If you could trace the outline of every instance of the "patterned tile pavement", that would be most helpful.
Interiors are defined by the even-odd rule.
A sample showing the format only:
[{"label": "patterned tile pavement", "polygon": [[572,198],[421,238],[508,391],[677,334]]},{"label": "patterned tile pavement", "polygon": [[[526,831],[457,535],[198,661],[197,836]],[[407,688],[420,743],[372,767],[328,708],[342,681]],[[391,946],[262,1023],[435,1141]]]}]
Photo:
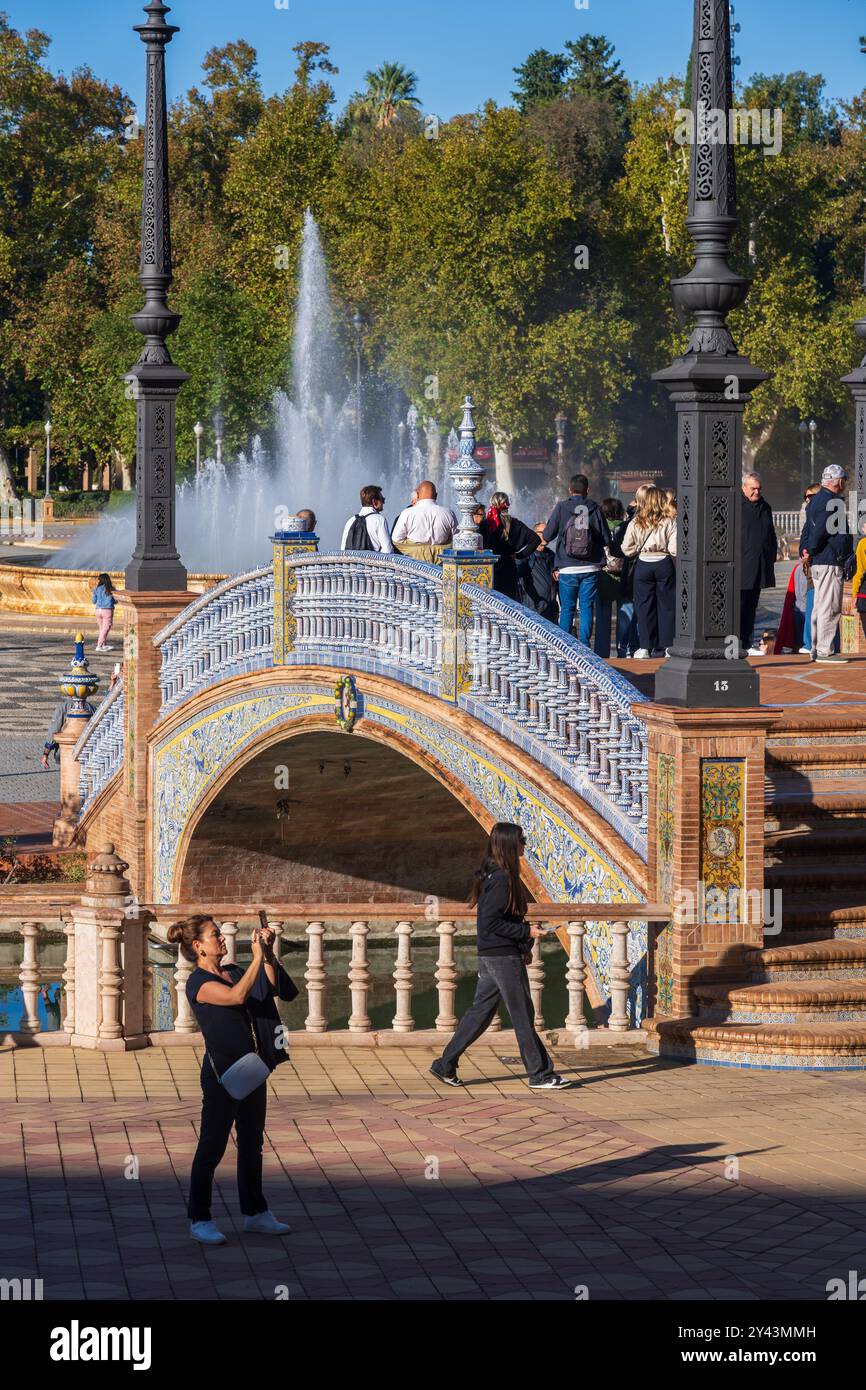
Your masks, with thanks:
[{"label": "patterned tile pavement", "polygon": [[582,1086],[553,1096],[528,1092],[517,1068],[486,1048],[474,1049],[464,1063],[465,1091],[443,1090],[426,1073],[433,1053],[424,1048],[299,1048],[272,1085],[265,1149],[266,1190],[275,1211],[293,1226],[289,1237],[243,1237],[237,1208],[231,1148],[218,1174],[215,1216],[232,1239],[226,1247],[207,1251],[188,1240],[183,1197],[198,1124],[200,1052],[184,1047],[109,1055],[50,1048],[0,1052],[0,1277],[42,1278],[48,1300],[332,1299],[569,1300],[584,1285],[591,1300],[826,1300],[826,1281],[864,1266],[866,1077],[740,1073],[659,1062],[635,1047],[559,1053],[558,1064]]}]

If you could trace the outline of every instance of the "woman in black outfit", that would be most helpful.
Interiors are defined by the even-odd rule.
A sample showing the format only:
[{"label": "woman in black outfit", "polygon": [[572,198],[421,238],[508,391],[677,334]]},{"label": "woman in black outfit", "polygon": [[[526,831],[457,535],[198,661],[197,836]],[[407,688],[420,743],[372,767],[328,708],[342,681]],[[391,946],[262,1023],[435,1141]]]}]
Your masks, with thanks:
[{"label": "woman in black outfit", "polygon": [[512,599],[520,601],[518,561],[527,560],[540,546],[541,538],[528,526],[517,518],[510,515],[510,500],[507,494],[498,491],[491,498],[485,519],[481,523],[480,529],[486,549],[493,552],[499,557],[493,568],[493,586],[496,591]]},{"label": "woman in black outfit", "polygon": [[435,1077],[449,1085],[461,1085],[456,1068],[462,1053],[488,1029],[502,1000],[505,1004],[515,1031],[522,1060],[532,1089],[566,1088],[570,1083],[557,1074],[534,1025],[534,1008],[531,997],[526,966],[531,956],[532,940],[542,935],[541,929],[524,921],[528,898],[520,878],[520,857],[525,849],[525,838],[520,825],[499,822],[491,831],[488,854],[477,873],[470,897],[470,905],[477,905],[477,924],[479,979],[474,1002],[460,1022],[441,1058],[433,1062],[430,1070]]},{"label": "woman in black outfit", "polygon": [[167,940],[177,943],[184,957],[196,965],[187,980],[186,994],[204,1038],[206,1052],[201,1071],[203,1102],[199,1142],[192,1165],[188,1211],[191,1237],[204,1244],[225,1244],[226,1238],[212,1221],[211,1206],[213,1177],[226,1149],[233,1123],[237,1133],[237,1180],[245,1232],[280,1235],[290,1230],[269,1211],[262,1189],[262,1154],[267,1098],[267,1082],[240,1101],[234,1099],[218,1080],[230,1066],[255,1050],[271,1068],[288,1059],[286,1049],[280,1043],[282,1027],[273,997],[292,998],[298,992],[274,956],[270,929],[255,930],[252,937],[252,960],[245,972],[239,965],[221,966],[227,947],[220,929],[209,915],[197,915],[171,926]]}]

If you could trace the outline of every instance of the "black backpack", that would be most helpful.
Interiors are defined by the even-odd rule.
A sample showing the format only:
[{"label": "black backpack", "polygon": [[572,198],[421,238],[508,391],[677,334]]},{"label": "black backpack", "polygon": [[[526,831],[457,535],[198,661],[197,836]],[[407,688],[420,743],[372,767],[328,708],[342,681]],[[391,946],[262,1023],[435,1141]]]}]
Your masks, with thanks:
[{"label": "black backpack", "polygon": [[588,561],[591,557],[592,543],[590,517],[588,505],[585,501],[576,505],[574,511],[568,520],[565,531],[564,546],[566,555],[572,559]]},{"label": "black backpack", "polygon": [[375,548],[370,538],[366,517],[357,514],[353,519],[351,527],[348,533],[344,549],[348,551],[373,551]]}]

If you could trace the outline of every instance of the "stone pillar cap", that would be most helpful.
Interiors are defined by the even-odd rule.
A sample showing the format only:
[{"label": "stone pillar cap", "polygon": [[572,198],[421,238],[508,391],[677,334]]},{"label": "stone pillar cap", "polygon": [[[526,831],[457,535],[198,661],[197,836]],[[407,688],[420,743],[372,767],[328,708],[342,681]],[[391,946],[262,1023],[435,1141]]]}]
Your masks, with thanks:
[{"label": "stone pillar cap", "polygon": [[86,886],[88,896],[128,896],[131,887],[125,877],[125,872],[130,866],[116,854],[114,844],[109,842],[101,850],[89,866]]}]

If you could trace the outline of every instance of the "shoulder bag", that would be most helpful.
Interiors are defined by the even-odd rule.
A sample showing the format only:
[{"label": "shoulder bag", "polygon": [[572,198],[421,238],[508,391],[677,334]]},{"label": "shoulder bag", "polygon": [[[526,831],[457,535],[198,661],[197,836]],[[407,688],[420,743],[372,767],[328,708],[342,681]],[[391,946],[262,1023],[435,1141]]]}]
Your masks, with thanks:
[{"label": "shoulder bag", "polygon": [[259,1054],[255,1030],[251,1017],[245,1008],[255,1051],[244,1055],[220,1076],[209,1053],[208,1059],[217,1080],[234,1100],[240,1101],[246,1098],[255,1090],[265,1083],[271,1074],[271,1070]]}]

